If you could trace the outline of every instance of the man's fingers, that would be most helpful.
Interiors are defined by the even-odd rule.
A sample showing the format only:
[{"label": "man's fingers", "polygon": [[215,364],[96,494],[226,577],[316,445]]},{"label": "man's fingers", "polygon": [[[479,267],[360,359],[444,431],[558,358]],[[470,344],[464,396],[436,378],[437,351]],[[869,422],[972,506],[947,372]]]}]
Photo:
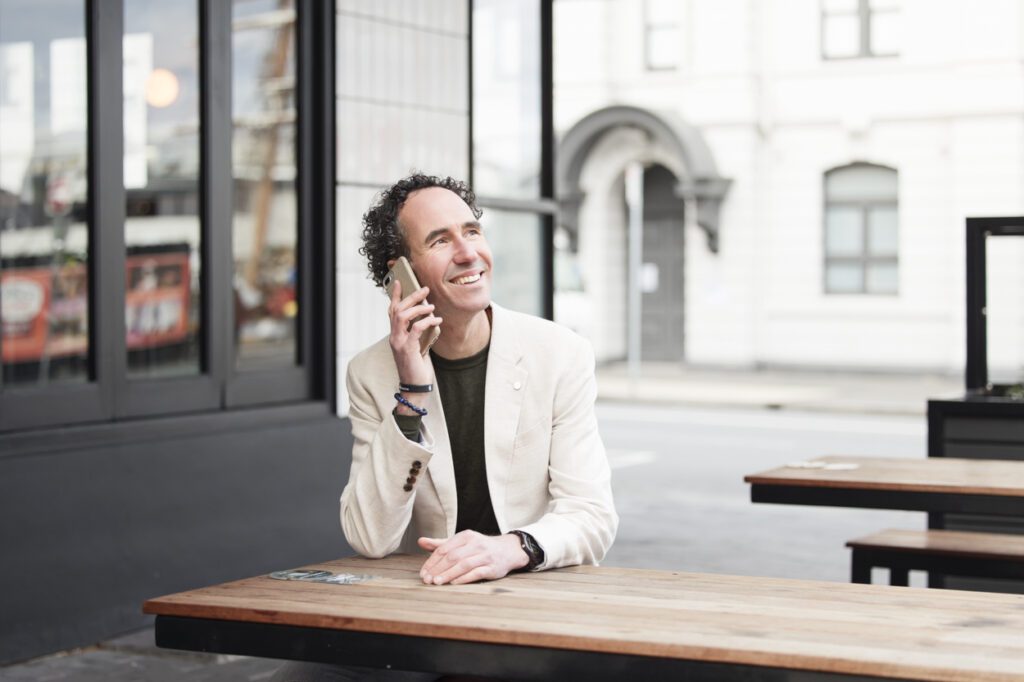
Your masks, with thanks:
[{"label": "man's fingers", "polygon": [[434,304],[424,303],[419,305],[413,306],[399,311],[394,314],[394,320],[400,324],[403,328],[407,328],[412,320],[421,316],[429,316],[434,309]]},{"label": "man's fingers", "polygon": [[421,548],[427,551],[432,551],[445,542],[445,539],[441,538],[441,539],[436,538],[420,537],[417,542]]},{"label": "man's fingers", "polygon": [[431,582],[434,577],[449,568],[450,561],[447,555],[452,551],[464,545],[473,540],[484,537],[472,531],[462,531],[435,548],[431,556],[425,563],[421,569],[420,574],[424,582]]},{"label": "man's fingers", "polygon": [[454,563],[446,570],[433,577],[433,584],[438,585],[442,585],[452,581],[490,563],[488,554],[475,554]]},{"label": "man's fingers", "polygon": [[396,313],[413,306],[418,305],[424,301],[429,292],[429,287],[423,286],[408,295],[394,302],[392,308]]},{"label": "man's fingers", "polygon": [[474,569],[452,580],[450,584],[455,585],[466,584],[483,580],[491,580],[500,578],[505,576],[498,575],[497,569],[492,564],[485,564]]}]

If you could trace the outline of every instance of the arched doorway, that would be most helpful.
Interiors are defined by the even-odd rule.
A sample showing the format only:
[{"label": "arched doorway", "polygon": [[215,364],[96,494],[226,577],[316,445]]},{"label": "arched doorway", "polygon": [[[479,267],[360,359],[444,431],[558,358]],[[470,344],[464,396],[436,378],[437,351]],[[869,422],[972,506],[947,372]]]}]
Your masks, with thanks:
[{"label": "arched doorway", "polygon": [[[572,295],[589,314],[568,323],[593,341],[598,361],[613,361],[635,356],[639,338],[640,358],[647,361],[681,361],[685,356],[685,299],[684,295],[686,206],[695,213],[691,218],[705,233],[707,249],[717,253],[719,208],[731,182],[718,174],[712,155],[700,132],[669,113],[655,113],[630,106],[614,106],[588,114],[567,131],[560,142],[557,175],[560,213],[555,267],[559,264],[558,248],[568,254],[581,286]],[[624,191],[624,177],[628,166],[643,165],[643,237],[639,262],[628,263],[629,220]],[[629,277],[636,276],[641,290],[638,307],[628,301]],[[559,318],[559,291],[556,287],[556,321],[568,322]]]}]

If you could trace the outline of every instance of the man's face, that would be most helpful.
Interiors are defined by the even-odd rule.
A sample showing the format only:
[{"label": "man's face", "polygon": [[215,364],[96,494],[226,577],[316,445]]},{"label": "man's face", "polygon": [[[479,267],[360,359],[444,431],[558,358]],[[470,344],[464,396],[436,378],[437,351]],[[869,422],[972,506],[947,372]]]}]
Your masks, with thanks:
[{"label": "man's face", "polygon": [[[402,206],[398,217],[410,254],[410,262],[421,285],[431,288],[428,300],[436,306],[435,313],[443,318],[447,312],[476,313],[490,306],[492,257],[481,227],[467,204],[455,192],[439,187],[431,187],[412,192]],[[403,297],[411,292],[402,292]]]}]

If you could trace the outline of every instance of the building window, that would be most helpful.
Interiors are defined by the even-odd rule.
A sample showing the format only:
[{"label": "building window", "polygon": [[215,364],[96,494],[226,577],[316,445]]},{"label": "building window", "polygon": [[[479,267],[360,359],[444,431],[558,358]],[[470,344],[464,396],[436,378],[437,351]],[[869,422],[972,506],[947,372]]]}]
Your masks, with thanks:
[{"label": "building window", "polygon": [[899,0],[822,0],[821,11],[821,34],[822,54],[825,59],[842,59],[898,56],[900,38],[900,18]]},{"label": "building window", "polygon": [[870,294],[893,295],[898,292],[898,175],[895,169],[865,163],[858,163],[827,171],[824,180],[824,287],[827,294]]},{"label": "building window", "polygon": [[472,22],[471,181],[484,214],[481,220],[494,254],[496,275],[493,292],[495,301],[511,309],[552,318],[553,314],[553,229],[555,213],[552,146],[553,134],[551,91],[551,2],[536,0],[509,2],[502,0],[472,0]]},{"label": "building window", "polygon": [[645,68],[650,71],[673,70],[678,67],[679,57],[679,40],[680,34],[678,20],[679,4],[673,0],[644,0],[644,34]]},{"label": "building window", "polygon": [[276,0],[264,3],[136,0],[113,2],[0,0],[0,349],[0,431],[218,411],[244,406],[325,400],[332,396],[333,349],[322,343],[334,326],[328,303],[333,299],[331,229],[321,216],[333,216],[333,149],[321,141],[333,139],[330,44],[318,27],[329,10],[314,0]]}]

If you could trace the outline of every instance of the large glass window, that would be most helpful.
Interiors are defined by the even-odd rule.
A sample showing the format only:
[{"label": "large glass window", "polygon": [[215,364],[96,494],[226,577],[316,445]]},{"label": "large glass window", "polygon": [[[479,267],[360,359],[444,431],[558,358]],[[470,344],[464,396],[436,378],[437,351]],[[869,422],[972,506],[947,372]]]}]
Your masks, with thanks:
[{"label": "large glass window", "polygon": [[486,209],[481,221],[484,226],[486,237],[491,248],[494,262],[493,298],[502,306],[543,317],[545,294],[543,288],[544,278],[542,274],[544,229],[542,217],[532,214]]},{"label": "large glass window", "polygon": [[897,56],[901,38],[901,18],[899,0],[822,0],[821,38],[822,52],[825,59],[834,59]]},{"label": "large glass window", "polygon": [[294,365],[296,361],[297,281],[297,214],[296,201],[294,13],[293,0],[235,0],[233,7],[233,161],[234,197],[233,238],[235,336],[235,368],[241,370]]},{"label": "large glass window", "polygon": [[896,294],[898,290],[898,175],[893,169],[867,164],[855,164],[831,170],[825,175],[824,250],[825,292],[837,294]]},{"label": "large glass window", "polygon": [[0,0],[0,299],[2,382],[5,388],[87,381],[89,353],[88,207],[87,129],[85,45],[85,3],[81,0]]},{"label": "large glass window", "polygon": [[479,195],[537,199],[540,195],[541,120],[540,2],[536,0],[509,2],[502,0],[474,0],[472,25],[473,35],[473,170],[474,188]]},{"label": "large glass window", "polygon": [[124,0],[124,184],[126,196],[126,252],[125,313],[128,374],[132,377],[198,374],[200,367],[200,240],[199,15],[196,1]]}]

